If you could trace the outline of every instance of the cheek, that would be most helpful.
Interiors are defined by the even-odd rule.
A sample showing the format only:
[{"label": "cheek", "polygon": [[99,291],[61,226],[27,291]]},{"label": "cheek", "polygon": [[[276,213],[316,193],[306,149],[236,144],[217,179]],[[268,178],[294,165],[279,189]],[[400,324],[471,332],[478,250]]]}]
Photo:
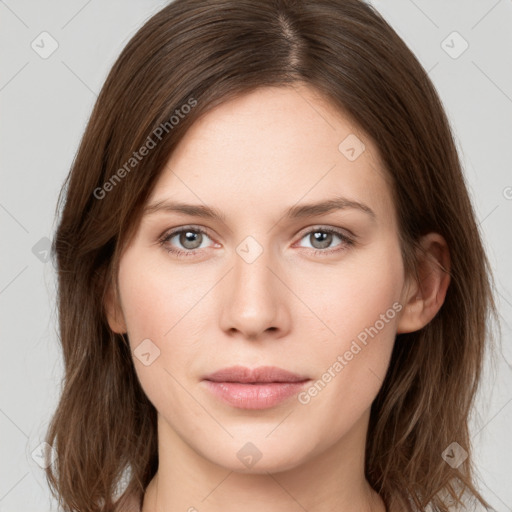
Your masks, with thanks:
[{"label": "cheek", "polygon": [[323,318],[334,332],[315,354],[316,381],[298,398],[313,421],[327,421],[333,428],[333,437],[348,430],[371,405],[381,386],[387,370],[395,339],[397,318],[402,306],[399,301],[403,280],[403,271],[401,255],[397,245],[380,246],[385,250],[370,252],[351,266],[340,267],[339,273],[330,276],[330,286],[324,294],[319,294],[311,299],[319,309],[323,303]]},{"label": "cheek", "polygon": [[203,291],[196,286],[190,286],[190,273],[185,273],[166,265],[165,258],[155,257],[151,255],[146,258],[134,254],[126,253],[119,271],[119,279],[123,310],[128,330],[133,344],[146,338],[154,339],[156,344],[160,344],[174,335],[181,322],[186,320],[187,315],[201,298]]},{"label": "cheek", "polygon": [[[316,321],[311,315],[305,315],[306,320],[302,320],[298,314],[294,319],[299,323],[303,321],[313,326],[313,322],[324,325],[326,333],[324,337],[329,344],[341,349],[361,332],[378,322],[378,326],[382,327],[380,320],[382,315],[386,315],[386,331],[389,325],[395,326],[396,320],[396,310],[391,307],[400,299],[404,282],[402,258],[398,245],[392,237],[349,256],[342,262],[335,265],[319,265],[315,271],[299,269],[296,276],[291,277],[294,291],[317,317]],[[389,315],[385,313],[391,308]],[[304,329],[308,330],[308,326],[304,325]]]},{"label": "cheek", "polygon": [[200,297],[200,291],[187,285],[176,271],[171,275],[164,267],[156,268],[150,264],[140,264],[145,258],[126,256],[119,272],[119,280],[122,303],[135,370],[142,389],[155,408],[161,412],[168,412],[171,403],[173,409],[184,411],[190,408],[188,396],[181,387],[184,378],[180,373],[183,368],[187,368],[193,352],[190,342],[194,339],[194,333],[186,328],[194,327],[187,321]]},{"label": "cheek", "polygon": [[[190,286],[190,275],[175,270],[171,273],[164,263],[155,261],[127,251],[124,256],[119,272],[119,284],[123,310],[136,371],[142,386],[150,400],[171,399],[164,394],[172,393],[177,386],[172,377],[187,365],[194,352],[193,344],[198,334],[193,330],[202,328],[195,316],[198,303],[205,292],[202,288]],[[191,318],[196,318],[196,322],[191,322]]]}]

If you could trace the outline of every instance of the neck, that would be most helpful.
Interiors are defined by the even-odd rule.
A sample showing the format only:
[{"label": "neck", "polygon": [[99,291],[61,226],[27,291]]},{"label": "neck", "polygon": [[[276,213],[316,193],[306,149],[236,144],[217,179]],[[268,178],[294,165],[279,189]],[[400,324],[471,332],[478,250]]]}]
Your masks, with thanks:
[{"label": "neck", "polygon": [[[360,426],[368,424],[369,410],[347,435],[326,450],[311,453],[307,460],[299,461],[287,467],[280,465],[278,472],[257,463],[249,472],[241,472],[217,465],[192,449],[159,415],[158,420],[159,446],[159,468],[146,490],[142,512],[219,512],[233,512],[241,510],[248,512],[276,512],[306,510],[312,512],[325,512],[334,510],[346,512],[386,512],[382,498],[370,487],[364,476],[364,452],[366,429]],[[259,466],[259,472],[254,471]]]}]

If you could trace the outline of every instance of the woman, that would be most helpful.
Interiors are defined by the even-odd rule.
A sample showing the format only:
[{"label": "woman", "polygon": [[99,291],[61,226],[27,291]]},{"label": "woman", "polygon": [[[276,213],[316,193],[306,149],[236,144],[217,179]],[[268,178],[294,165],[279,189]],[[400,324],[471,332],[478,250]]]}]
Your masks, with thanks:
[{"label": "woman", "polygon": [[47,471],[48,481],[65,510],[95,511],[246,510],[373,511],[440,510],[475,499],[487,508],[473,481],[467,419],[480,378],[489,314],[493,309],[489,270],[446,116],[431,81],[409,49],[377,12],[361,1],[176,1],[152,17],[135,35],[116,62],[98,98],[66,184],[65,202],[53,247],[59,271],[60,330],[66,368],[62,397],[46,437],[59,456]]}]

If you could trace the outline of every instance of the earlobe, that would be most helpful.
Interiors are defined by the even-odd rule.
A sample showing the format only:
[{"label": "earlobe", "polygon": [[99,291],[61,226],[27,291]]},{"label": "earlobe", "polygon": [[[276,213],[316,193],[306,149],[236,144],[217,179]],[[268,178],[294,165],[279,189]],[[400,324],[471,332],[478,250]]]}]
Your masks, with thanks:
[{"label": "earlobe", "polygon": [[449,249],[445,240],[442,236],[436,233],[429,233],[420,239],[420,249],[417,255],[417,278],[411,276],[408,285],[404,289],[404,295],[403,300],[404,308],[397,325],[397,334],[418,331],[429,323],[436,315],[444,302],[450,281],[450,260]]},{"label": "earlobe", "polygon": [[119,301],[111,283],[106,290],[104,303],[105,313],[111,330],[116,333],[123,334],[127,332],[126,325],[122,311],[119,304]]}]

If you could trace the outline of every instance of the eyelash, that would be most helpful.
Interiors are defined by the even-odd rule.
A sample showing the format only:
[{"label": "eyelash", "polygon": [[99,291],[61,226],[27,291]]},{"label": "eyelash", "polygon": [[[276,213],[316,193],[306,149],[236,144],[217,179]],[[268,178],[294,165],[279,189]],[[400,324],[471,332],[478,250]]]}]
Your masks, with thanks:
[{"label": "eyelash", "polygon": [[[351,238],[341,231],[330,227],[315,227],[302,235],[301,239],[308,235],[319,232],[337,235],[341,239],[343,247],[336,249],[310,249],[314,255],[319,255],[324,256],[343,251],[355,244],[355,240]],[[208,233],[203,229],[195,226],[186,226],[166,233],[159,239],[159,243],[162,247],[171,239],[176,235],[185,232],[193,232],[202,234],[209,237]],[[193,256],[201,249],[185,250],[171,248],[167,248],[167,252],[175,254],[178,257],[188,257]]]}]

